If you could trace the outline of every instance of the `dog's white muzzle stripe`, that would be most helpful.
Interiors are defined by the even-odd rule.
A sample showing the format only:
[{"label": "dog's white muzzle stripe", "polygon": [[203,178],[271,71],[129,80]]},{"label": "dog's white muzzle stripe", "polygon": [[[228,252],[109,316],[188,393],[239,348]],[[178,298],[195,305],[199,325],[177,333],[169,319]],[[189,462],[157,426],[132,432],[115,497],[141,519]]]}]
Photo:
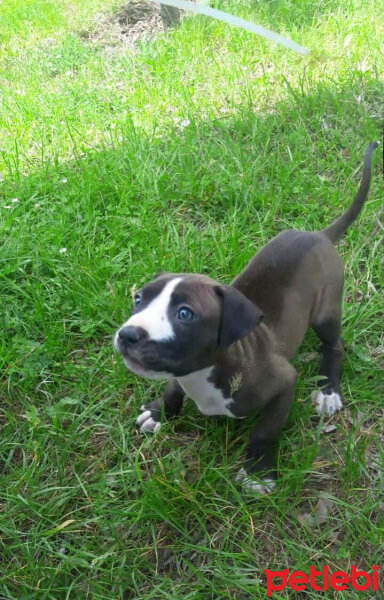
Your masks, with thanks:
[{"label": "dog's white muzzle stripe", "polygon": [[174,331],[168,316],[168,309],[172,293],[178,284],[182,281],[182,277],[176,277],[167,283],[159,295],[151,301],[149,305],[144,309],[131,317],[122,327],[131,326],[140,327],[148,333],[149,339],[157,341],[165,341],[174,338]]}]

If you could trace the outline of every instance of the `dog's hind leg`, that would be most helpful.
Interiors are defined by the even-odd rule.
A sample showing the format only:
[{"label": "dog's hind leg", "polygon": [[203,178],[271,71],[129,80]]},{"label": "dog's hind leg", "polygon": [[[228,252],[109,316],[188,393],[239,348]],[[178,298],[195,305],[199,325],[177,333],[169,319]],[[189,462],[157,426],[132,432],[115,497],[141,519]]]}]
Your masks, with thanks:
[{"label": "dog's hind leg", "polygon": [[343,341],[340,336],[341,324],[341,316],[340,311],[331,318],[328,318],[319,323],[312,325],[314,330],[322,342],[322,360],[320,373],[323,378],[320,382],[320,389],[315,393],[313,401],[318,414],[324,413],[332,415],[342,408],[342,397],[340,387],[340,382],[342,367],[342,361],[344,353]]},{"label": "dog's hind leg", "polygon": [[176,379],[172,379],[167,382],[162,398],[156,400],[152,402],[147,403],[141,407],[142,412],[136,420],[136,424],[140,427],[140,431],[145,432],[155,432],[159,430],[161,426],[161,418],[164,413],[164,418],[170,418],[177,415],[181,410],[185,393],[179,384]]}]

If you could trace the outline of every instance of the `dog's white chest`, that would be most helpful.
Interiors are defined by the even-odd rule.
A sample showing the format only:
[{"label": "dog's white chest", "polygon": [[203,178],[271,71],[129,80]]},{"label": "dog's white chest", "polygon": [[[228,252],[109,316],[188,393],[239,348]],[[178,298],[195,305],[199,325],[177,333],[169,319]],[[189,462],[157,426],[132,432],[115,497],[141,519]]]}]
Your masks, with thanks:
[{"label": "dog's white chest", "polygon": [[209,379],[213,371],[213,367],[209,367],[185,376],[177,378],[178,382],[184,390],[188,397],[192,398],[199,409],[203,414],[210,415],[223,415],[235,417],[229,408],[233,401],[232,397],[226,398],[220,389],[216,388]]}]

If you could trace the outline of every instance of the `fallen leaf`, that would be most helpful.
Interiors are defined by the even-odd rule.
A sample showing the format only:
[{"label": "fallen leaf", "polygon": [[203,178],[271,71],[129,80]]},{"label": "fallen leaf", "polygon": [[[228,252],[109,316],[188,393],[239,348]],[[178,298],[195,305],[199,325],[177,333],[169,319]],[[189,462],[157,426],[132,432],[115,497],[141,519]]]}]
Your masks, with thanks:
[{"label": "fallen leaf", "polygon": [[318,358],[318,353],[313,351],[314,352],[305,352],[301,353],[298,357],[298,359],[300,362],[307,363],[312,361]]},{"label": "fallen leaf", "polygon": [[60,524],[54,528],[51,529],[44,532],[43,533],[44,536],[49,536],[60,531],[69,525],[75,522],[76,520],[73,519],[69,519]]},{"label": "fallen leaf", "polygon": [[296,516],[300,524],[304,526],[309,528],[314,526],[315,524],[314,517],[309,513],[300,513]]},{"label": "fallen leaf", "polygon": [[353,416],[349,410],[347,414],[346,413],[346,418],[349,423],[357,429],[362,422],[362,419],[363,421],[362,415],[357,409],[355,413]]},{"label": "fallen leaf", "polygon": [[316,506],[316,519],[318,524],[323,524],[327,521],[329,513],[333,505],[333,501],[328,497],[324,496],[325,497],[320,497],[318,502]]},{"label": "fallen leaf", "polygon": [[327,434],[332,432],[338,429],[336,425],[327,425],[322,428],[322,433],[323,433]]}]

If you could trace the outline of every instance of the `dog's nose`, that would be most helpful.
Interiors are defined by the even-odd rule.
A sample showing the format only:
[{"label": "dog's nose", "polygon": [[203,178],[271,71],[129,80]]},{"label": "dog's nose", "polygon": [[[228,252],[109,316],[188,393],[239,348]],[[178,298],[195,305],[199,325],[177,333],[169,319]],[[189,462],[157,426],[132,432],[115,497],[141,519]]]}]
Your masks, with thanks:
[{"label": "dog's nose", "polygon": [[118,333],[118,337],[122,343],[131,345],[136,344],[147,336],[147,332],[143,328],[139,327],[129,326],[125,326],[120,329]]}]

